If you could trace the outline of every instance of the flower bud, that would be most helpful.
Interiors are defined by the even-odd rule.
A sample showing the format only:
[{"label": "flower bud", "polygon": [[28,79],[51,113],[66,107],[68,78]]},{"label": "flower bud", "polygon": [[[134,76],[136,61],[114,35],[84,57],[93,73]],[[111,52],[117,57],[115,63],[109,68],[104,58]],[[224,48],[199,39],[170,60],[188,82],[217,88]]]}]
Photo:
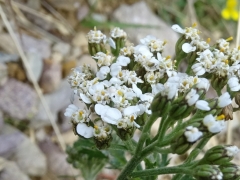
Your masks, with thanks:
[{"label": "flower bud", "polygon": [[219,168],[217,166],[211,165],[199,165],[201,166],[197,166],[194,170],[194,177],[198,179],[199,180],[221,180],[223,179],[223,175]]},{"label": "flower bud", "polygon": [[202,160],[200,160],[199,164],[207,164],[218,165],[222,165],[230,162],[233,158],[235,154],[239,152],[239,149],[235,146],[228,146],[218,145],[208,150]]},{"label": "flower bud", "polygon": [[102,149],[107,149],[109,147],[112,140],[112,135],[110,134],[106,134],[108,135],[104,138],[94,137],[94,141],[97,148],[101,150]]},{"label": "flower bud", "polygon": [[135,127],[133,125],[132,127],[124,128],[118,128],[116,132],[117,132],[117,134],[121,139],[125,141],[131,138],[132,138],[133,135],[135,131]]},{"label": "flower bud", "polygon": [[224,107],[222,110],[221,115],[222,113],[225,117],[225,120],[233,120],[233,108],[232,104],[228,104],[230,105]]},{"label": "flower bud", "polygon": [[235,164],[230,163],[228,164],[224,164],[220,166],[219,167],[219,168],[223,174],[223,179],[230,180],[235,180],[240,178],[240,166],[235,165]]},{"label": "flower bud", "polygon": [[185,153],[186,151],[190,149],[193,143],[188,142],[185,136],[183,135],[178,138],[174,139],[172,143],[171,144],[172,153],[178,154],[180,155]]}]

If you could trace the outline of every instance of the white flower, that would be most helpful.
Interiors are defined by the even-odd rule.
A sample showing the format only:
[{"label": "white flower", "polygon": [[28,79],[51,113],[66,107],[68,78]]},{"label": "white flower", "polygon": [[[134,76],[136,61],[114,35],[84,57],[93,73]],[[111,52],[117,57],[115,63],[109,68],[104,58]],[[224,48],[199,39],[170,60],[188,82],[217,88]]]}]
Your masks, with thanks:
[{"label": "white flower", "polygon": [[128,57],[123,56],[119,56],[117,59],[116,63],[117,63],[122,66],[127,66],[130,62],[130,58]]},{"label": "white flower", "polygon": [[214,133],[218,133],[222,131],[225,127],[225,121],[223,120],[217,120],[212,116],[214,115],[210,114],[206,116],[205,116],[203,120],[203,124],[207,127],[209,132]]},{"label": "white flower", "polygon": [[121,29],[117,27],[113,29],[110,33],[111,37],[114,38],[126,38],[127,35],[126,32]]},{"label": "white flower", "polygon": [[228,80],[228,84],[232,92],[233,90],[235,92],[240,90],[240,86],[239,79],[236,77],[232,77]]},{"label": "white flower", "polygon": [[232,157],[236,155],[238,153],[239,153],[240,150],[239,149],[237,146],[226,146],[225,148],[227,151],[227,156]]},{"label": "white flower", "polygon": [[225,92],[225,93],[221,95],[218,99],[218,107],[221,108],[228,106],[230,104],[231,104],[232,101],[229,93],[227,92]]},{"label": "white flower", "polygon": [[108,76],[106,75],[110,72],[110,68],[107,66],[102,66],[96,74],[96,77],[100,79],[98,80],[103,80]]},{"label": "white flower", "polygon": [[176,32],[183,34],[185,33],[185,30],[180,27],[179,25],[175,24],[174,26],[173,24],[171,28]]},{"label": "white flower", "polygon": [[72,104],[70,104],[67,108],[64,114],[65,116],[70,117],[74,114],[72,113],[75,113],[78,109],[78,107]]},{"label": "white flower", "polygon": [[200,89],[204,89],[205,91],[209,91],[208,90],[210,86],[209,80],[205,78],[199,78],[198,77],[199,81],[196,86],[196,88]]},{"label": "white flower", "polygon": [[117,63],[113,63],[110,67],[110,71],[111,69],[110,74],[112,76],[117,76],[117,75],[121,70],[122,69],[121,65]]},{"label": "white flower", "polygon": [[158,84],[152,85],[152,93],[155,95],[160,92],[162,96],[167,96],[168,100],[170,100],[174,98],[176,96],[177,92],[178,89],[176,85],[172,83],[165,83],[164,85],[159,83]]},{"label": "white flower", "polygon": [[88,126],[84,123],[78,123],[76,127],[76,130],[77,134],[78,134],[86,138],[90,138],[93,137],[93,127],[89,126]]},{"label": "white flower", "polygon": [[195,105],[196,107],[197,108],[204,111],[209,111],[210,109],[210,108],[207,101],[202,100],[198,100]]},{"label": "white flower", "polygon": [[100,104],[96,104],[95,107],[95,112],[99,115],[100,115],[103,121],[108,123],[111,124],[117,124],[117,122],[121,117],[122,119],[122,115],[121,113],[118,109],[109,107],[110,106]]},{"label": "white flower", "polygon": [[192,52],[196,50],[196,46],[192,46],[192,45],[188,43],[184,43],[182,46],[182,50],[186,53],[188,53]]},{"label": "white flower", "polygon": [[203,63],[194,63],[196,64],[192,65],[191,69],[192,69],[195,75],[200,76],[204,74],[205,74],[206,71],[202,64]]},{"label": "white flower", "polygon": [[186,99],[189,106],[191,106],[195,104],[199,98],[199,93],[198,95],[196,89],[191,89],[191,91],[186,95],[185,99]]},{"label": "white flower", "polygon": [[198,130],[198,128],[192,126],[188,126],[186,129],[185,133],[184,134],[187,139],[187,141],[192,143],[197,141],[198,139],[202,137],[203,133],[202,132]]},{"label": "white flower", "polygon": [[102,52],[98,52],[95,56],[91,56],[93,57],[93,59],[97,60],[97,63],[98,67],[105,66],[110,66],[111,62],[112,62],[112,58],[111,56],[106,54]]},{"label": "white flower", "polygon": [[106,41],[106,36],[99,30],[93,29],[95,30],[90,30],[90,31],[87,35],[89,44],[90,43],[101,43],[101,42],[105,43]]}]

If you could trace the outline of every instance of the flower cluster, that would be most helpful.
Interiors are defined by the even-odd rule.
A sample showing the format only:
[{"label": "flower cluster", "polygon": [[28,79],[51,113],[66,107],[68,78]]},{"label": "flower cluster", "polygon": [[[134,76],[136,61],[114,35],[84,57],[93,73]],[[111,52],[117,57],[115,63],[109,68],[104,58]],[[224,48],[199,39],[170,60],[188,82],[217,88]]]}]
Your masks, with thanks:
[{"label": "flower cluster", "polygon": [[[86,105],[80,108],[73,104],[69,105],[64,115],[70,117],[75,133],[84,138],[92,138],[98,149],[105,149],[109,147],[114,135],[119,137],[124,143],[131,139],[136,129],[143,131],[136,149],[140,154],[142,149],[147,154],[153,153],[157,149],[161,151],[163,147],[168,149],[170,153],[182,154],[191,148],[194,143],[201,140],[200,146],[204,145],[210,137],[222,131],[225,127],[225,121],[232,118],[233,108],[231,104],[233,97],[239,106],[240,76],[240,48],[230,48],[229,43],[230,39],[220,39],[214,44],[210,46],[210,40],[205,41],[201,38],[199,30],[194,26],[183,29],[175,24],[171,28],[182,35],[176,44],[176,60],[172,60],[170,56],[163,57],[163,53],[166,42],[149,35],[142,39],[138,45],[125,45],[127,34],[121,29],[115,28],[111,31],[109,39],[99,30],[90,31],[87,36],[89,44],[89,51],[98,66],[96,72],[88,64],[74,69],[68,79],[69,83],[78,99]],[[217,179],[224,177],[238,177],[235,172],[238,168],[228,165],[235,173],[228,175],[222,170],[223,166],[222,162],[229,162],[234,154],[238,151],[238,147],[220,147],[221,154],[227,158],[209,162],[209,157],[217,157],[209,155],[216,149],[210,149],[205,158],[198,162],[199,166],[193,176],[200,178]],[[161,122],[157,135],[153,137],[147,137],[152,124],[161,116]],[[211,98],[206,98],[206,93],[212,87],[217,93],[219,97]],[[188,66],[185,72],[177,71],[182,60],[188,61]],[[227,92],[221,93],[226,85]],[[123,171],[133,171],[133,169],[126,169]],[[132,152],[134,148],[132,144],[130,149]],[[123,179],[127,178],[119,176]]]}]

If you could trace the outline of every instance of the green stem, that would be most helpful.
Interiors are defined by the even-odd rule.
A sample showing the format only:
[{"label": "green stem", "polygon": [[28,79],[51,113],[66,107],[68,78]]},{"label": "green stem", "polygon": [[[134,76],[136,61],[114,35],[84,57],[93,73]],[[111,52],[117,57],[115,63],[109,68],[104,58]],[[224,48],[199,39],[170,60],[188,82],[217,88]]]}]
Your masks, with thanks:
[{"label": "green stem", "polygon": [[131,159],[132,160],[128,161],[127,165],[125,166],[120,175],[119,175],[117,180],[124,180],[128,179],[125,177],[129,176],[129,175],[141,161],[143,159],[141,158],[143,157],[139,156],[134,155]]},{"label": "green stem", "polygon": [[136,177],[140,177],[147,176],[151,175],[151,176],[163,174],[187,174],[191,175],[193,171],[190,169],[182,167],[178,167],[177,166],[173,167],[166,167],[151,169],[145,169],[147,170],[133,172],[131,175],[132,178]]},{"label": "green stem", "polygon": [[153,113],[150,117],[149,119],[146,123],[143,128],[142,134],[137,145],[137,147],[135,153],[131,159],[126,165],[122,171],[118,178],[118,180],[126,180],[126,177],[129,176],[136,167],[147,155],[153,151],[153,148],[149,151],[145,155],[141,153],[143,148],[144,143],[146,140],[148,136],[148,132],[149,132],[152,125],[157,118],[158,117],[157,113]]}]

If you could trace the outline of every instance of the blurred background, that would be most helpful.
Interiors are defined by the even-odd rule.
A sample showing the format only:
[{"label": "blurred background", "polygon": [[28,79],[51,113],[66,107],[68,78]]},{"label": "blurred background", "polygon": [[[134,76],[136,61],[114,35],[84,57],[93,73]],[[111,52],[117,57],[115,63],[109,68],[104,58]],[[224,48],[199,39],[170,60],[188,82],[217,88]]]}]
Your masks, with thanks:
[{"label": "blurred background", "polygon": [[[67,155],[64,150],[67,145],[72,145],[77,139],[72,130],[70,120],[63,115],[66,108],[72,101],[72,93],[67,81],[67,77],[73,68],[85,63],[94,65],[94,61],[88,53],[88,43],[85,35],[95,26],[108,35],[112,27],[120,27],[127,32],[129,41],[137,45],[140,39],[150,34],[168,42],[163,55],[170,55],[174,60],[174,44],[180,36],[170,29],[173,24],[178,24],[182,27],[189,26],[196,23],[205,41],[209,37],[214,44],[216,39],[233,37],[232,46],[236,46],[237,23],[238,17],[236,0],[147,0],[143,1],[135,0],[16,0],[0,0],[0,94],[0,180],[33,180],[82,179],[79,171],[73,168],[66,160]],[[230,141],[239,146],[240,127],[238,123],[239,115],[235,115],[233,134]],[[118,171],[104,169],[97,179],[115,179]],[[221,143],[226,143],[226,131],[211,141],[209,146]],[[184,157],[174,159],[173,164],[180,162]],[[168,175],[159,179],[170,179]]]}]

